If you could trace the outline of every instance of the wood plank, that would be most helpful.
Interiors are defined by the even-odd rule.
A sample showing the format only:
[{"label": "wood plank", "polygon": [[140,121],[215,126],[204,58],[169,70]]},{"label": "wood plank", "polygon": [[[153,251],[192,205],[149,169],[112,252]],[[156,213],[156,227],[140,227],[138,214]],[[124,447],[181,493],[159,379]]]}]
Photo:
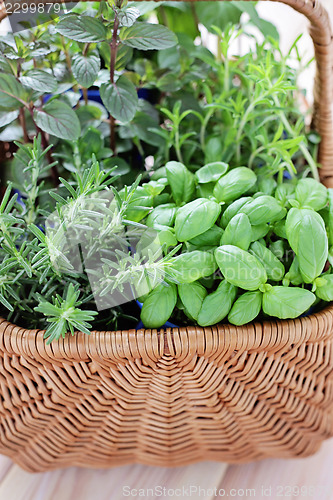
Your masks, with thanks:
[{"label": "wood plank", "polygon": [[[324,443],[320,451],[312,457],[301,459],[286,460],[272,459],[240,466],[230,466],[226,474],[219,487],[224,489],[230,495],[230,489],[255,490],[255,496],[252,491],[252,498],[266,498],[262,493],[262,488],[264,488],[267,498],[279,498],[332,500],[333,494],[333,476],[332,472],[333,452],[333,438]],[[216,498],[226,498],[222,494]],[[249,491],[247,497],[251,497]],[[241,496],[246,498],[245,494]]]},{"label": "wood plank", "polygon": [[[151,499],[159,498],[157,489],[168,488],[172,490],[192,487],[192,498],[196,498],[194,493],[200,490],[200,500],[214,500],[214,489],[219,485],[225,473],[227,464],[206,462],[184,467],[172,468],[150,467],[138,465],[127,466],[106,470],[70,468],[39,474],[31,474],[24,471],[16,465],[12,466],[0,485],[0,500],[16,499],[20,500],[85,500],[96,498],[100,500],[116,500],[133,497],[133,489],[147,491],[147,497]],[[164,498],[172,497],[167,492]]]}]

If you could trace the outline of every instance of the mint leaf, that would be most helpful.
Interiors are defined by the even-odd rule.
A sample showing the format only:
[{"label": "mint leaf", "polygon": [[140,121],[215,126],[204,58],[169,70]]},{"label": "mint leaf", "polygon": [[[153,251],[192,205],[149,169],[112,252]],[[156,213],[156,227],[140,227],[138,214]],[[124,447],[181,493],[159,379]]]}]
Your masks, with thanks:
[{"label": "mint leaf", "polygon": [[37,69],[33,69],[26,72],[24,76],[21,76],[20,80],[23,85],[32,89],[39,92],[49,92],[51,93],[56,91],[58,86],[56,78],[52,75],[43,70]]},{"label": "mint leaf", "polygon": [[53,100],[44,107],[43,109],[34,111],[34,119],[36,123],[42,130],[59,138],[70,140],[76,140],[79,138],[81,130],[79,119],[73,110],[66,104],[58,100]]},{"label": "mint leaf", "polygon": [[124,123],[131,121],[135,115],[138,105],[138,98],[135,86],[123,75],[114,83],[105,83],[101,85],[100,92],[101,98],[106,108],[114,118]]},{"label": "mint leaf", "polygon": [[62,35],[79,42],[89,43],[94,42],[100,42],[106,39],[107,35],[107,31],[105,26],[99,20],[89,16],[77,15],[71,14],[62,18],[56,27],[56,31]]},{"label": "mint leaf", "polygon": [[131,27],[122,29],[120,33],[120,38],[125,45],[141,50],[156,50],[165,49],[176,45],[177,41],[176,35],[167,28],[165,26],[152,24],[143,22],[138,22]]},{"label": "mint leaf", "polygon": [[74,76],[77,81],[82,87],[87,88],[91,87],[94,83],[98,75],[100,68],[100,60],[99,56],[95,55],[85,56],[81,54],[77,54],[73,59],[72,70]]}]

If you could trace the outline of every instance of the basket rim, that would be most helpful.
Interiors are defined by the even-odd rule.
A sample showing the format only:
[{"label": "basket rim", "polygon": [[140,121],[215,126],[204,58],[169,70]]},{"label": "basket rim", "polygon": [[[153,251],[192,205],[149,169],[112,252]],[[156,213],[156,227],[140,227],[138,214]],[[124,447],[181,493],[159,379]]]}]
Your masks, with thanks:
[{"label": "basket rim", "polygon": [[282,320],[276,319],[254,322],[241,326],[236,326],[229,324],[220,324],[208,327],[191,326],[172,328],[108,331],[92,331],[90,335],[77,331],[73,336],[69,334],[48,346],[43,338],[45,330],[32,330],[20,327],[0,317],[0,350],[9,354],[37,359],[44,364],[48,362],[55,363],[59,362],[96,360],[98,364],[104,360],[122,363],[126,360],[144,359],[148,364],[155,363],[164,355],[171,355],[184,360],[195,355],[216,355],[221,352],[246,351],[262,351],[277,352],[295,345],[300,345],[307,342],[327,342],[333,335],[333,301],[323,309],[309,316]]}]

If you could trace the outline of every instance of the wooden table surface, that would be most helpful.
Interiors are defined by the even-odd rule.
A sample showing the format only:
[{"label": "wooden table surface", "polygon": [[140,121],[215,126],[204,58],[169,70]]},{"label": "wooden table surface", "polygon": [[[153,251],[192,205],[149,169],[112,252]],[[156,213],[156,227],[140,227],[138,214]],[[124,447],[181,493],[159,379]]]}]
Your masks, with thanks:
[{"label": "wooden table surface", "polygon": [[128,498],[145,498],[150,500],[178,498],[187,498],[207,500],[226,498],[267,498],[276,499],[283,498],[296,499],[333,500],[333,439],[326,442],[315,456],[304,459],[292,460],[283,460],[271,459],[249,464],[237,466],[208,462],[172,469],[134,465],[105,470],[69,468],[40,474],[29,474],[13,464],[8,458],[0,456],[0,500],[120,500]]}]

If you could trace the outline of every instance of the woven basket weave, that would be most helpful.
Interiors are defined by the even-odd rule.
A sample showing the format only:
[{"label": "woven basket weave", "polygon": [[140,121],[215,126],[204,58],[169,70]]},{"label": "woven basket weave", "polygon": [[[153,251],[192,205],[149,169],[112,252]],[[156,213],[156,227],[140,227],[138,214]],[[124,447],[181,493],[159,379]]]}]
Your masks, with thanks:
[{"label": "woven basket weave", "polygon": [[[43,471],[68,466],[111,467],[135,462],[165,466],[178,466],[202,460],[213,460],[239,463],[271,456],[288,458],[306,456],[315,452],[324,439],[333,436],[333,305],[319,313],[294,320],[257,323],[240,327],[224,325],[208,328],[176,328],[163,331],[149,330],[113,332],[94,332],[89,336],[79,333],[47,346],[44,341],[42,331],[24,330],[0,318],[0,453],[7,455],[28,471]],[[316,0],[282,0],[310,18],[317,60],[314,125],[322,137],[320,155],[322,178],[326,185],[332,184],[333,169],[332,96],[332,35],[327,13]]]}]

